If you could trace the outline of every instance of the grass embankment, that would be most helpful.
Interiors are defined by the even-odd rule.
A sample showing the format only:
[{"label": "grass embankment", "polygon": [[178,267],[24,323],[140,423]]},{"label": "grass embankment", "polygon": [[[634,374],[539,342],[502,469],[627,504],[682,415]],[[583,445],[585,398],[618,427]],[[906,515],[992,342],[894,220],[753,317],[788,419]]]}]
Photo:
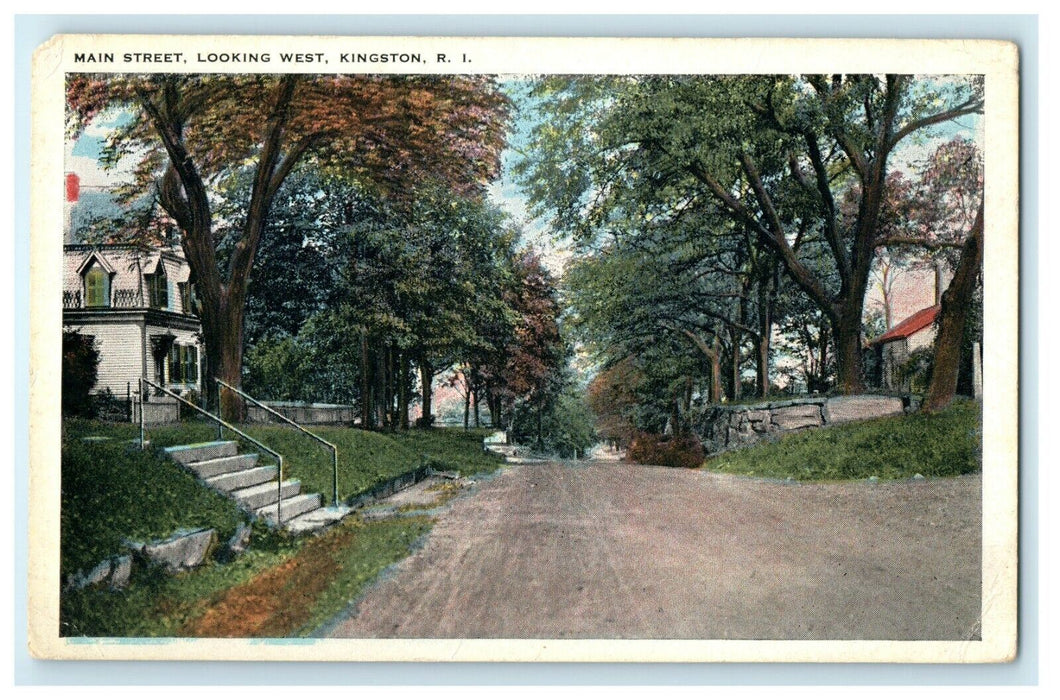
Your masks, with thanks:
[{"label": "grass embankment", "polygon": [[61,569],[64,576],[93,567],[106,557],[123,552],[125,540],[148,541],[168,536],[181,529],[215,528],[223,539],[229,537],[246,517],[230,499],[202,487],[193,475],[166,459],[151,452],[141,453],[130,449],[129,443],[118,439],[96,442],[82,442],[76,428],[69,431],[62,447],[61,514]]},{"label": "grass embankment", "polygon": [[116,637],[305,637],[341,612],[384,568],[408,555],[416,541],[430,529],[430,521],[424,518],[405,518],[365,523],[353,518],[317,538],[267,537],[234,562],[223,565],[214,562],[191,572],[170,577],[153,571],[138,571],[128,588],[120,591],[89,589],[64,593],[61,603],[61,634],[67,636]]},{"label": "grass embankment", "polygon": [[[490,431],[440,428],[427,431],[414,430],[394,433],[380,433],[342,427],[314,426],[311,430],[337,447],[339,455],[338,497],[344,502],[371,489],[387,479],[405,473],[425,463],[439,470],[456,471],[463,475],[492,471],[503,465],[503,457],[482,450],[482,440]],[[284,479],[300,479],[303,493],[321,493],[329,503],[333,492],[333,459],[331,451],[319,443],[289,427],[257,424],[240,426],[246,433],[283,455],[285,463]],[[176,425],[151,427],[147,437],[155,448],[216,440],[216,427],[204,422],[190,421]],[[70,437],[99,435],[128,440],[138,437],[138,426],[125,424],[107,424],[85,421],[68,422],[67,432]],[[245,452],[260,452],[259,448],[248,443],[240,448]],[[275,460],[266,453],[260,462],[269,464]],[[225,440],[236,437],[226,433]]]},{"label": "grass embankment", "polygon": [[734,474],[785,479],[791,477],[801,481],[862,479],[874,476],[882,480],[909,478],[917,474],[927,477],[953,476],[978,471],[981,467],[981,404],[962,399],[938,414],[915,414],[839,425],[834,427],[789,434],[774,442],[725,453],[709,459],[703,464],[707,469]]},{"label": "grass embankment", "polygon": [[[256,526],[251,550],[230,564],[211,563],[195,571],[173,577],[140,570],[124,591],[87,590],[63,594],[61,619],[64,635],[119,636],[287,636],[307,632],[339,612],[383,567],[406,556],[413,541],[430,528],[427,519],[407,519],[368,523],[353,519],[320,538],[294,538]],[[154,452],[129,450],[128,440],[138,437],[138,426],[81,421],[65,422],[62,466],[61,567],[63,576],[92,567],[105,557],[123,552],[125,539],[150,540],[167,536],[178,530],[213,526],[226,539],[246,517],[230,500],[205,488],[188,472]],[[339,496],[343,501],[426,462],[434,467],[468,474],[497,469],[504,460],[482,451],[483,431],[439,430],[393,434],[372,433],[348,428],[321,428],[314,431],[339,447]],[[301,478],[304,492],[320,492],[330,501],[332,486],[332,453],[313,441],[286,427],[253,425],[245,430],[285,456],[286,478]],[[216,429],[206,424],[193,422],[151,429],[148,436],[155,448],[216,439]],[[87,436],[111,438],[103,441],[82,441]]]}]

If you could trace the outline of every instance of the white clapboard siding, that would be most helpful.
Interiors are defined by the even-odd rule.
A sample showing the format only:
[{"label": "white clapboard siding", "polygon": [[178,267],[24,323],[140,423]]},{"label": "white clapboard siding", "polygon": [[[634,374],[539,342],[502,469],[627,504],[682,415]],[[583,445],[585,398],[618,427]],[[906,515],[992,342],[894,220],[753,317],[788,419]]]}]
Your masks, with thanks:
[{"label": "white clapboard siding", "polygon": [[142,372],[143,362],[143,340],[141,328],[135,324],[108,324],[85,324],[80,327],[80,333],[94,336],[100,359],[98,370],[98,378],[94,392],[101,392],[108,387],[116,396],[125,397],[128,382],[135,393]]}]

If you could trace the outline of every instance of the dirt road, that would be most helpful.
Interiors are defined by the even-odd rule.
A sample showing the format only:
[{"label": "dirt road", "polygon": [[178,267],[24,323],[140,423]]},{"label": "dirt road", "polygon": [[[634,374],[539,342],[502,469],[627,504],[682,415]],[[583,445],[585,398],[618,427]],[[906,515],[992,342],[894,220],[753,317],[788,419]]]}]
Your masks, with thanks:
[{"label": "dirt road", "polygon": [[789,484],[684,470],[595,461],[582,464],[552,463],[514,466],[456,501],[440,517],[425,546],[368,591],[346,618],[330,628],[330,637],[734,639],[976,639],[980,606],[981,477],[977,476],[895,483]]}]

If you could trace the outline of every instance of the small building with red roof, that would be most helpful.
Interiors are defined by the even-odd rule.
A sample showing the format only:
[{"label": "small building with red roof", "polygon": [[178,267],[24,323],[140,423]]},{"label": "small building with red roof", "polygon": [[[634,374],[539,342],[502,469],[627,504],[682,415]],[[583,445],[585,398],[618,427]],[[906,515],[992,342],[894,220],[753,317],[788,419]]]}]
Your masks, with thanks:
[{"label": "small building with red roof", "polygon": [[936,334],[935,322],[942,307],[937,304],[932,306],[919,310],[867,344],[868,348],[875,352],[879,374],[877,378],[880,388],[891,390],[910,391],[909,378],[902,378],[899,370],[916,351],[932,345]]}]

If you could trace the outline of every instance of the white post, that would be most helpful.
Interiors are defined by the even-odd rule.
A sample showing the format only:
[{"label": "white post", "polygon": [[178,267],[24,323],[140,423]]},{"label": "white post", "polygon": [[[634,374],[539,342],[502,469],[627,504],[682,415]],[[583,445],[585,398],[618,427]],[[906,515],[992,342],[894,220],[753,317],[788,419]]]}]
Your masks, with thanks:
[{"label": "white post", "polygon": [[973,365],[973,393],[975,398],[981,398],[983,393],[982,360],[980,343],[974,342],[972,347]]}]

